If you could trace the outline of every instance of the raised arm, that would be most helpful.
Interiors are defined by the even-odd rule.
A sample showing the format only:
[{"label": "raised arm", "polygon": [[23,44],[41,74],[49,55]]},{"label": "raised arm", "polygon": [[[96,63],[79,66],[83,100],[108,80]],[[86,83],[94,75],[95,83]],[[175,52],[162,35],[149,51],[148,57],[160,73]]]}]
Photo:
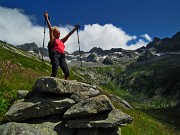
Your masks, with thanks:
[{"label": "raised arm", "polygon": [[48,12],[46,10],[44,13],[44,16],[47,22],[49,30],[50,35],[50,39],[51,43],[52,43],[54,39],[53,32],[50,22]]},{"label": "raised arm", "polygon": [[75,25],[75,28],[70,32],[62,39],[61,39],[64,44],[68,39],[79,27],[79,25]]}]

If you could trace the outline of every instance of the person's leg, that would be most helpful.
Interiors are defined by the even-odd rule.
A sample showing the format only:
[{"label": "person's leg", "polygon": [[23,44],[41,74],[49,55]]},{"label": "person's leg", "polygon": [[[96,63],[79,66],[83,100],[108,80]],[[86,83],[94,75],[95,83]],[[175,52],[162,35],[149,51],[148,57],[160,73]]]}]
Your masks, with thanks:
[{"label": "person's leg", "polygon": [[65,80],[68,80],[69,78],[70,72],[69,74],[69,69],[66,63],[65,58],[66,57],[62,57],[60,59],[59,58],[60,66],[62,70],[63,71],[65,76]]},{"label": "person's leg", "polygon": [[57,54],[55,52],[52,56],[52,61],[51,59],[52,67],[52,72],[51,76],[54,77],[56,77],[58,71],[59,61],[59,57],[61,57]]}]

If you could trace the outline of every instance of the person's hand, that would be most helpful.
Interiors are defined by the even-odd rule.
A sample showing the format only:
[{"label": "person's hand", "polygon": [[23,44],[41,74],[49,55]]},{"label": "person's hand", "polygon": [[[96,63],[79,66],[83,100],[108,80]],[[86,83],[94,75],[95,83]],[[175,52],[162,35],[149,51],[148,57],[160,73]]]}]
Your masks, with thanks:
[{"label": "person's hand", "polygon": [[77,23],[75,26],[76,29],[80,29],[80,27]]},{"label": "person's hand", "polygon": [[49,18],[47,10],[46,12],[45,10],[44,15],[45,19],[48,19]]}]

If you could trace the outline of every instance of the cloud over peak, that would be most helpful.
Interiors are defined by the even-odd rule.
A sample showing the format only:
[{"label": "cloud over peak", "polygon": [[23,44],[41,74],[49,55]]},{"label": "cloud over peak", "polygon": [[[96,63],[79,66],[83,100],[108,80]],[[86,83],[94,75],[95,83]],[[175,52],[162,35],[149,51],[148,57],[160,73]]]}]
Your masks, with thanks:
[{"label": "cloud over peak", "polygon": [[144,34],[140,36],[144,38],[148,41],[151,42],[152,40],[152,39],[148,34]]}]

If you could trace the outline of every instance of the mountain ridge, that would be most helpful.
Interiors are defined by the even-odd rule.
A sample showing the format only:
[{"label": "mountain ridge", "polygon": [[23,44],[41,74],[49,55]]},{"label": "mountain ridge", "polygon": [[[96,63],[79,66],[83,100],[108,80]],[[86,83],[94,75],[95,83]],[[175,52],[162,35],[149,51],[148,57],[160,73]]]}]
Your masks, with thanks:
[{"label": "mountain ridge", "polygon": [[[138,58],[138,61],[145,60],[149,57],[151,57],[150,55],[154,56],[161,55],[165,53],[169,53],[171,52],[176,53],[180,52],[180,32],[178,32],[170,38],[165,38],[161,39],[156,37],[154,37],[153,41],[148,43],[147,45],[139,48],[135,50],[128,50],[121,48],[112,48],[108,50],[103,50],[102,48],[98,47],[94,47],[87,52],[81,51],[74,51],[74,52],[70,54],[66,51],[66,58],[69,64],[71,65],[78,64],[78,62],[83,61],[85,65],[90,65],[86,63],[93,62],[92,64],[97,65],[110,65],[117,64],[121,65],[125,64],[125,66],[126,66],[131,63],[136,61]],[[26,43],[26,44],[15,46],[23,50],[31,52],[33,51],[33,53],[38,55],[38,57],[42,57],[42,55],[48,59],[48,50],[45,48],[40,47],[39,49],[35,43]],[[108,60],[110,62],[107,62],[107,58]],[[81,59],[80,57],[81,54]]]}]

